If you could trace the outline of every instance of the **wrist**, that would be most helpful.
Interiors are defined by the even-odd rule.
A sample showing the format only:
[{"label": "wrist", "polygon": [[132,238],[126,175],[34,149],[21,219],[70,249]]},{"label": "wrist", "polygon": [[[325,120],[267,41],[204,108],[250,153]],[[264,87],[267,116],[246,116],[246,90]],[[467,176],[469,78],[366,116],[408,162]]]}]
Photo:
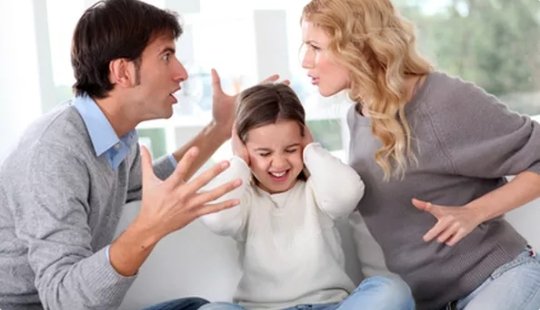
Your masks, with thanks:
[{"label": "wrist", "polygon": [[124,233],[131,239],[140,244],[141,248],[149,248],[154,246],[167,234],[160,231],[160,225],[152,225],[144,214],[139,213],[139,214],[131,224],[129,225]]},{"label": "wrist", "polygon": [[231,132],[232,128],[231,124],[225,124],[219,123],[214,120],[213,120],[208,124],[207,124],[205,128],[205,132],[209,135],[216,137],[216,139],[222,143],[228,140],[231,136]]},{"label": "wrist", "polygon": [[475,222],[479,225],[490,219],[490,215],[486,212],[486,208],[481,208],[483,207],[479,205],[474,203],[474,201],[467,204],[463,208],[469,209],[472,216],[475,220]]},{"label": "wrist", "polygon": [[132,276],[136,274],[157,243],[160,239],[157,235],[150,232],[133,223],[109,246],[109,262],[114,269],[122,276]]}]

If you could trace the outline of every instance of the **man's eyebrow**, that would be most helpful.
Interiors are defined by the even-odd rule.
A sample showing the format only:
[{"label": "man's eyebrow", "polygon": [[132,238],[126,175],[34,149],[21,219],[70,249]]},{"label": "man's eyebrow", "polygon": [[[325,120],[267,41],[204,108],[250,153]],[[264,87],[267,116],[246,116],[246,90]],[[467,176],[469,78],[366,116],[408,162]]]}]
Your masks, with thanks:
[{"label": "man's eyebrow", "polygon": [[167,52],[171,52],[169,53],[175,54],[175,48],[170,47],[166,47],[162,50],[161,50],[160,54],[166,53]]}]

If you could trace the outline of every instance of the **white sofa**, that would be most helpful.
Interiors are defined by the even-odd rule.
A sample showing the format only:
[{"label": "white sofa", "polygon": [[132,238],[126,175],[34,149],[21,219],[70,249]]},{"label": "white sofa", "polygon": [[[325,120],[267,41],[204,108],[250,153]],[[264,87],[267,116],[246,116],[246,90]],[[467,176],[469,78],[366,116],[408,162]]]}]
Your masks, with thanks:
[{"label": "white sofa", "polygon": [[[236,245],[232,239],[215,235],[199,222],[195,221],[183,229],[170,235],[160,242],[139,272],[138,278],[132,286],[120,308],[125,310],[140,309],[152,304],[171,299],[188,296],[198,296],[214,301],[230,301],[240,275]],[[357,229],[351,229],[346,222],[339,223],[346,255],[346,267],[348,272],[354,280],[361,281],[363,271],[368,275],[386,272],[379,247],[374,242],[362,222],[361,218],[354,218]],[[508,219],[525,236],[535,248],[540,249],[540,229],[538,223],[540,216],[540,199],[506,215]],[[138,212],[138,203],[127,204],[117,232],[122,231]],[[353,241],[352,234],[356,234],[361,241],[361,247],[357,248]],[[364,263],[361,269],[357,255],[357,250]]]}]

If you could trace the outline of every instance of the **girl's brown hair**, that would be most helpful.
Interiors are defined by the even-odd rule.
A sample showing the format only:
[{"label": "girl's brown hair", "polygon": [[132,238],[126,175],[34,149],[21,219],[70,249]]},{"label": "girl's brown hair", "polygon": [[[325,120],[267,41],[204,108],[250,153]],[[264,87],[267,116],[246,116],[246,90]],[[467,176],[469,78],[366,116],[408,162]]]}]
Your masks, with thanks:
[{"label": "girl's brown hair", "polygon": [[251,87],[241,92],[237,100],[236,119],[235,125],[237,133],[243,143],[246,143],[248,136],[248,132],[252,129],[266,125],[275,123],[280,120],[291,120],[295,121],[299,124],[302,136],[304,135],[305,117],[305,112],[300,100],[292,89],[288,86],[282,83],[276,84],[262,84]]}]

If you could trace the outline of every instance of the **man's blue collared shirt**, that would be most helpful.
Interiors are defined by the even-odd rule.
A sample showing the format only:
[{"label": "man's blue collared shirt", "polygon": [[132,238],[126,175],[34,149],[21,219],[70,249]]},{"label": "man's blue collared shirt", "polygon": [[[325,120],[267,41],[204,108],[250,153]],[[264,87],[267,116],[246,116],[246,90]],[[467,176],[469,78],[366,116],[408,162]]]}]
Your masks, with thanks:
[{"label": "man's blue collared shirt", "polygon": [[84,96],[78,96],[74,98],[74,105],[80,114],[88,130],[94,149],[96,156],[105,156],[112,169],[116,170],[129,153],[131,147],[137,140],[137,135],[134,129],[119,139],[110,123],[93,99],[86,95]]}]

